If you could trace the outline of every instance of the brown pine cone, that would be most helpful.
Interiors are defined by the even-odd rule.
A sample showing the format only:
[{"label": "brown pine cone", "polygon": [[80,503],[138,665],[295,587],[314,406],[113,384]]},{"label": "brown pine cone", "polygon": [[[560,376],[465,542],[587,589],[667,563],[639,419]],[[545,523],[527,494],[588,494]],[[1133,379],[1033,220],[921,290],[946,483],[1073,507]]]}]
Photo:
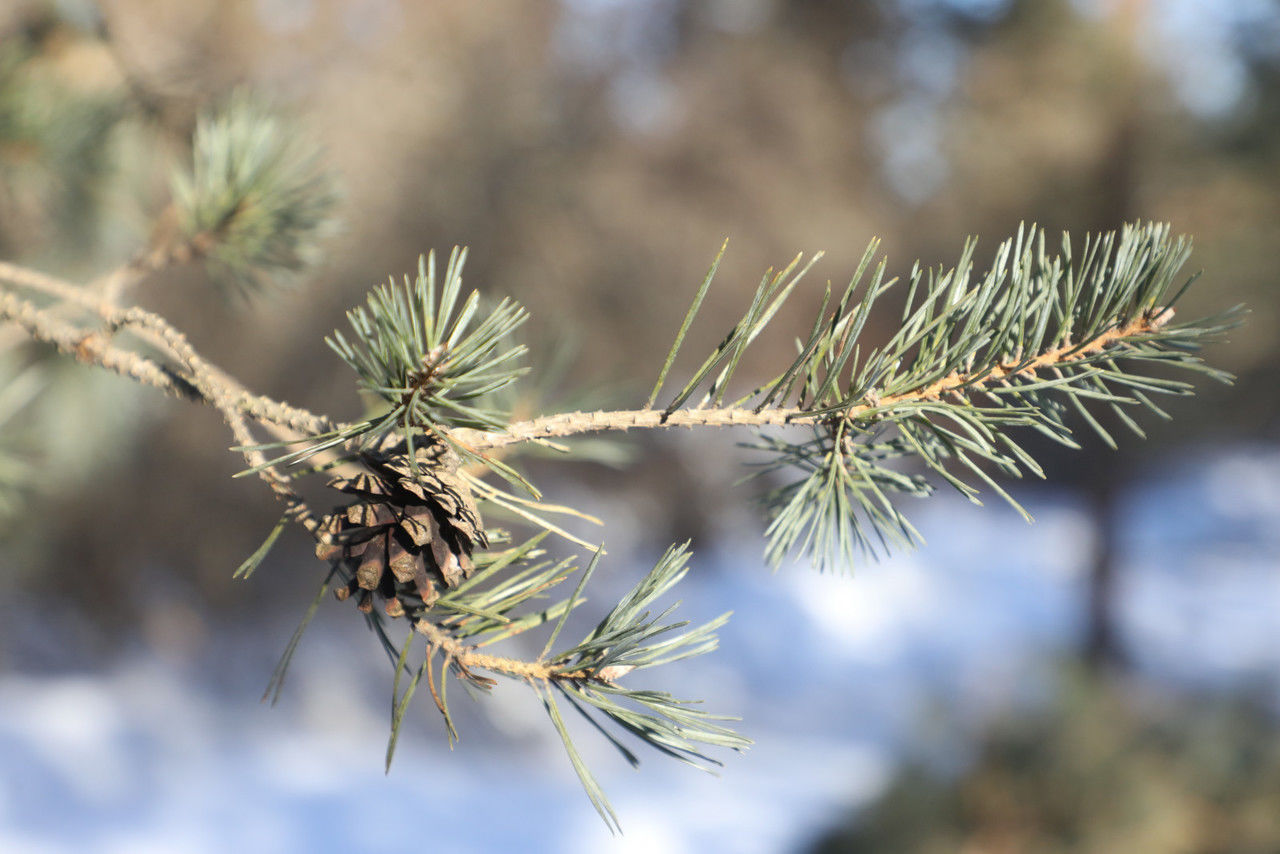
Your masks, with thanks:
[{"label": "brown pine cone", "polygon": [[351,477],[333,477],[328,485],[356,499],[323,520],[322,531],[332,536],[332,544],[318,544],[316,551],[319,558],[344,563],[352,577],[348,585],[334,592],[341,601],[356,593],[360,610],[370,612],[375,592],[385,599],[385,612],[393,618],[430,608],[441,594],[441,588],[454,588],[472,574],[472,551],[488,545],[470,489],[456,473],[458,459],[441,444],[415,448],[416,472],[403,445],[386,452],[361,455],[368,470]]}]

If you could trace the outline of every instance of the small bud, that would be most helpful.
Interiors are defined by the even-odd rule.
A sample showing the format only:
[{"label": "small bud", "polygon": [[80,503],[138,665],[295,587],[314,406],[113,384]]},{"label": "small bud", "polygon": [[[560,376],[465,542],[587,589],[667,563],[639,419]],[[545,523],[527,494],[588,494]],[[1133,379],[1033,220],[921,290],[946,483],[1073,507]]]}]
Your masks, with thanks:
[{"label": "small bud", "polygon": [[1151,329],[1160,329],[1173,319],[1175,312],[1172,307],[1164,307],[1151,313],[1148,323]]},{"label": "small bud", "polygon": [[599,670],[596,675],[600,679],[612,683],[625,676],[636,668],[634,665],[610,665]]}]

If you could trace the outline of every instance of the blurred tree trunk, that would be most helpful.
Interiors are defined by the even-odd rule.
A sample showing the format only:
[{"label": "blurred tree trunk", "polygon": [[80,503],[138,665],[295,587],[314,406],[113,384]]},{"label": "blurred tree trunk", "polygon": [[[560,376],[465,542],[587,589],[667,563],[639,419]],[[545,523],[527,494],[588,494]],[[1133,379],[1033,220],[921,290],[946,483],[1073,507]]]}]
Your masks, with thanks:
[{"label": "blurred tree trunk", "polygon": [[[1112,110],[1112,126],[1096,177],[1098,182],[1093,228],[1096,233],[1113,228],[1140,215],[1136,207],[1141,129],[1141,100],[1139,96],[1141,68],[1139,34],[1146,0],[1123,0],[1114,6],[1109,22],[1114,48],[1116,98]],[[1131,475],[1127,454],[1091,454],[1083,488],[1092,514],[1095,539],[1089,570],[1082,655],[1087,665],[1093,670],[1120,670],[1127,662],[1117,625],[1117,573],[1120,567],[1119,494]],[[1117,439],[1123,439],[1125,429],[1114,416],[1099,420]]]}]

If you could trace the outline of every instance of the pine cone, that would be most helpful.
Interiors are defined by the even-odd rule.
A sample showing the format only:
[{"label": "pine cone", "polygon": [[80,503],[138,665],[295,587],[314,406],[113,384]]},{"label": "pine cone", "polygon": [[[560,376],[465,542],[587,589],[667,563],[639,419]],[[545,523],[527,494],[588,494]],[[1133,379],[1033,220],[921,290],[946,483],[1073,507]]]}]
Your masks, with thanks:
[{"label": "pine cone", "polygon": [[368,470],[349,478],[336,476],[327,485],[357,498],[324,519],[321,530],[331,535],[332,544],[318,544],[316,552],[321,559],[344,563],[351,576],[349,584],[334,591],[340,601],[357,593],[359,609],[367,614],[372,608],[374,592],[385,598],[385,612],[392,617],[415,614],[435,604],[443,588],[453,588],[469,577],[474,567],[471,556],[474,550],[488,545],[469,487],[456,473],[458,459],[442,445],[416,448],[417,469],[416,473],[403,446],[384,453],[362,455]]}]

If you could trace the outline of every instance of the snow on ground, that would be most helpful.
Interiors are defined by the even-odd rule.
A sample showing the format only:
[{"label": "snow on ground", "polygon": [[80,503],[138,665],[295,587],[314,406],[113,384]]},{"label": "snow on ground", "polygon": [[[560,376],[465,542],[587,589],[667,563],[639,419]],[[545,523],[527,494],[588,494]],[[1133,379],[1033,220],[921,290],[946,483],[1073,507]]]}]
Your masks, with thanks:
[{"label": "snow on ground", "polygon": [[[712,708],[744,715],[741,730],[757,742],[745,757],[728,757],[721,779],[652,756],[634,773],[585,731],[578,742],[619,811],[626,836],[611,839],[580,791],[551,727],[527,691],[511,685],[460,723],[464,740],[450,752],[429,702],[412,712],[391,775],[382,772],[390,692],[369,640],[354,620],[323,619],[305,642],[280,707],[263,706],[231,658],[262,639],[226,638],[222,662],[132,655],[104,671],[72,675],[0,674],[0,852],[302,852],[446,850],[453,852],[786,851],[801,845],[848,805],[875,797],[901,757],[940,721],[962,725],[1001,707],[1042,696],[1054,677],[1045,659],[1076,642],[1090,530],[1081,509],[1059,493],[1022,491],[1036,525],[993,503],[982,509],[945,495],[921,504],[913,515],[930,543],[921,551],[857,569],[854,577],[820,576],[799,566],[771,574],[761,566],[755,534],[732,547],[699,553],[682,595],[687,618],[706,619],[731,608],[719,653],[678,666],[664,685],[679,695],[708,697]],[[1125,635],[1142,669],[1163,681],[1217,689],[1261,682],[1280,687],[1280,450],[1253,447],[1149,477],[1125,502],[1121,604]]]}]

